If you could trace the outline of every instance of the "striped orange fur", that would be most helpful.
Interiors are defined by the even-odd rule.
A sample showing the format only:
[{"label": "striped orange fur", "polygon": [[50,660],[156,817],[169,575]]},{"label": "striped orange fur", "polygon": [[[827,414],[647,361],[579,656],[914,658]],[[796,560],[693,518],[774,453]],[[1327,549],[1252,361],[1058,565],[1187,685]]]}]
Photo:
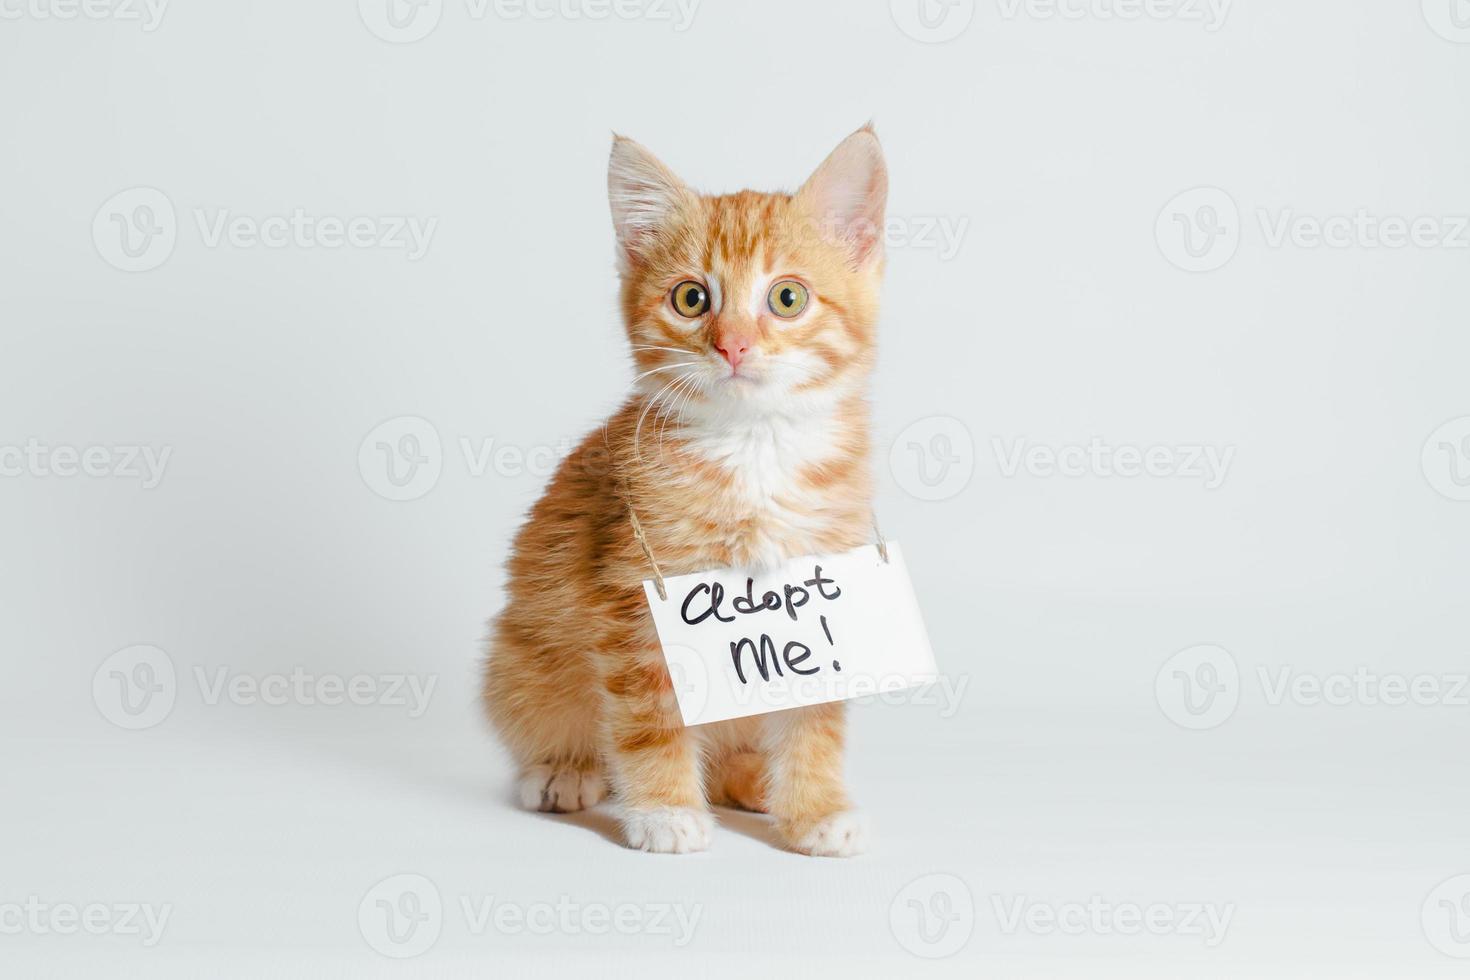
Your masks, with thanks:
[{"label": "striped orange fur", "polygon": [[863,826],[851,809],[842,780],[843,708],[829,704],[692,728],[683,727],[640,583],[652,573],[630,523],[631,506],[665,575],[729,566],[771,567],[789,557],[846,550],[868,541],[871,495],[868,390],[878,309],[886,172],[877,137],[866,127],[846,139],[797,192],[700,196],[636,143],[616,137],[609,167],[609,191],[618,243],[622,312],[637,378],[628,401],[564,461],[516,539],[509,563],[508,602],[492,625],[483,693],[489,716],[521,769],[519,799],[532,809],[570,812],[615,793],[630,846],[678,853],[706,847],[711,829],[710,802],[770,811],[784,843],[806,853],[841,855],[862,850]]}]

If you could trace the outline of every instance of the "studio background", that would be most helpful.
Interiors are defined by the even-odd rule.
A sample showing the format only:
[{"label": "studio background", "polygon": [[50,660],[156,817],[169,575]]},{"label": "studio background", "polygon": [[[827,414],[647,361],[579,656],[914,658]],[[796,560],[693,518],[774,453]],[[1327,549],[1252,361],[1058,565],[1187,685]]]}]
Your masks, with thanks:
[{"label": "studio background", "polygon": [[[118,5],[64,19],[65,0],[0,7],[0,364],[0,639],[1,903],[149,903],[171,909],[160,939],[6,928],[4,957],[26,976],[442,976],[635,966],[655,976],[844,967],[859,975],[1461,977],[1470,948],[1466,671],[1470,533],[1470,341],[1466,331],[1470,14],[1458,0],[1156,3],[953,2],[558,5],[375,2]],[[674,859],[623,850],[610,815],[551,818],[512,807],[510,767],[477,712],[480,638],[501,601],[505,550],[558,450],[574,443],[623,399],[632,374],[619,322],[604,169],[612,130],[635,137],[700,190],[794,189],[842,137],[871,118],[890,167],[888,268],[874,399],[879,520],[906,553],[947,690],[851,709],[850,782],[878,832],[873,853],[847,862],[780,853],[754,818],[725,815],[708,854]],[[494,902],[698,906],[693,937],[478,928],[463,909]],[[1232,910],[1223,937],[1016,925],[1010,910],[1093,901]],[[359,917],[379,883],[404,873],[427,878],[444,903],[434,940],[409,960]],[[215,685],[309,675],[432,684],[423,704],[327,704],[294,694],[273,706]],[[1124,477],[1094,460],[1163,446],[1156,472]],[[160,695],[142,715],[124,710],[115,682],[154,679]],[[1349,692],[1336,705],[1278,688],[1282,672]],[[1435,684],[1436,696],[1385,704],[1381,678]],[[1046,467],[1046,451],[1080,464],[1072,476]],[[1378,691],[1332,680],[1367,671]],[[329,243],[356,218],[359,240]]]}]

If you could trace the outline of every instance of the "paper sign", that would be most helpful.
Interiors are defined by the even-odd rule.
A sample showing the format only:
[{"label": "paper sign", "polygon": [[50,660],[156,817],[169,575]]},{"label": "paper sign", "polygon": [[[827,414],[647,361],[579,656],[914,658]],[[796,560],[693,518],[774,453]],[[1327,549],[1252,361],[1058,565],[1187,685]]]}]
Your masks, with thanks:
[{"label": "paper sign", "polygon": [[937,668],[899,545],[889,541],[887,563],[873,544],[840,554],[797,558],[770,572],[723,569],[665,578],[668,599],[661,599],[652,580],[643,583],[684,722],[688,726],[900,690],[936,681]]}]

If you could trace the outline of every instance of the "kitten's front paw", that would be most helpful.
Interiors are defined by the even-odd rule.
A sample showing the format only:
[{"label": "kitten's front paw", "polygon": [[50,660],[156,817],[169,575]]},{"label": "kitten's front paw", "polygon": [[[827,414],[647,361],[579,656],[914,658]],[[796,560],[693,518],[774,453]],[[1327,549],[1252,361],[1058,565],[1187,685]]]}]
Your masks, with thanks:
[{"label": "kitten's front paw", "polygon": [[575,812],[595,805],[606,796],[606,786],[599,772],[569,768],[559,768],[548,765],[534,765],[523,771],[518,782],[518,796],[523,807],[534,811],[564,813]]},{"label": "kitten's front paw", "polygon": [[629,847],[655,853],[687,853],[704,850],[708,847],[713,824],[710,814],[702,810],[680,807],[661,807],[652,809],[640,810],[629,809],[624,811],[622,820]]},{"label": "kitten's front paw", "polygon": [[866,820],[858,811],[847,810],[835,813],[809,824],[783,828],[783,834],[793,849],[812,856],[846,857],[858,855],[866,851],[869,843],[870,829]]}]

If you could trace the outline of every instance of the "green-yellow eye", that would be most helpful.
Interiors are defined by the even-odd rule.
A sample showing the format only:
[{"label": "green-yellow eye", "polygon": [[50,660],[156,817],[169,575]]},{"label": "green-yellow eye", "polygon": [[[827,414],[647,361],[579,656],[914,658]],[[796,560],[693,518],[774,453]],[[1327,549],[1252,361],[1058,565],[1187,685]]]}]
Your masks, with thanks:
[{"label": "green-yellow eye", "polygon": [[793,280],[785,280],[774,285],[768,294],[768,304],[771,311],[780,318],[793,318],[800,314],[808,303],[808,291],[802,284]]},{"label": "green-yellow eye", "polygon": [[709,296],[704,286],[694,281],[685,281],[678,284],[671,293],[671,302],[677,312],[687,318],[694,318],[702,315],[709,310]]}]

